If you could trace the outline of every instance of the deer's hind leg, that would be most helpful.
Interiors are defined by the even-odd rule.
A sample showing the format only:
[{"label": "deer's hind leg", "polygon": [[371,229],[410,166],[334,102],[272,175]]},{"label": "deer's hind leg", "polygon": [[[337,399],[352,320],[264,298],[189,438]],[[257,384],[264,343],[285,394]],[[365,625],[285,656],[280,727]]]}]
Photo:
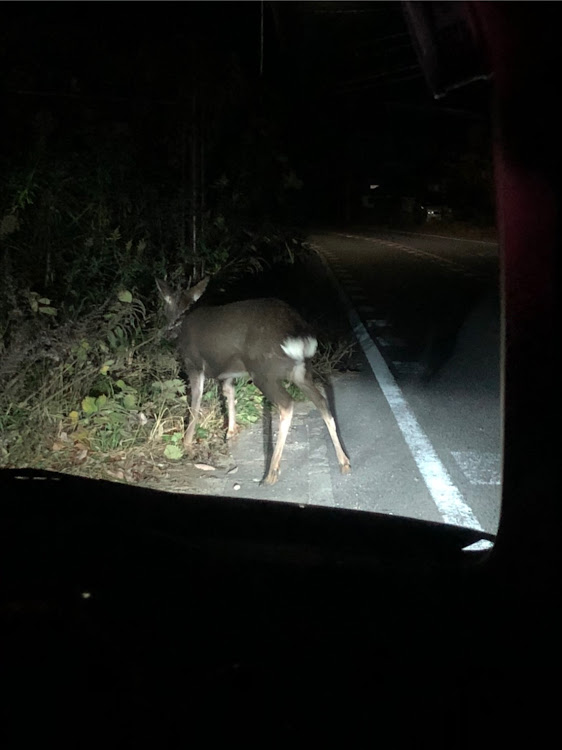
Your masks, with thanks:
[{"label": "deer's hind leg", "polygon": [[233,382],[233,378],[227,378],[222,381],[222,390],[227,404],[228,424],[226,439],[228,440],[234,436],[236,431],[235,395],[235,392]]},{"label": "deer's hind leg", "polygon": [[283,451],[292,420],[294,403],[291,397],[283,386],[280,380],[276,378],[264,376],[256,377],[254,375],[253,380],[255,384],[262,392],[279,410],[279,425],[277,437],[274,449],[267,473],[260,484],[271,485],[277,482],[280,474],[280,463]]},{"label": "deer's hind leg", "polygon": [[327,400],[313,381],[312,376],[309,370],[305,368],[296,368],[294,374],[293,381],[312,402],[318,409],[327,427],[336,453],[341,473],[346,474],[351,471],[351,466],[350,461],[343,449],[338,435],[334,418],[328,404]]}]

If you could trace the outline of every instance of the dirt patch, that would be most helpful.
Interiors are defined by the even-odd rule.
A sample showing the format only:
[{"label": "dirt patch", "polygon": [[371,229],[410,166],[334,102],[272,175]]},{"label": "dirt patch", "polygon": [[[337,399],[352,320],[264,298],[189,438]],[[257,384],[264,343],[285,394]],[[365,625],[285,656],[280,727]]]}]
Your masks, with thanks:
[{"label": "dirt patch", "polygon": [[138,483],[143,486],[158,490],[177,493],[198,494],[213,494],[212,483],[217,476],[221,477],[228,471],[233,468],[232,462],[224,456],[219,456],[211,462],[207,463],[184,459],[174,463],[169,463],[163,467],[161,475],[150,477]]}]

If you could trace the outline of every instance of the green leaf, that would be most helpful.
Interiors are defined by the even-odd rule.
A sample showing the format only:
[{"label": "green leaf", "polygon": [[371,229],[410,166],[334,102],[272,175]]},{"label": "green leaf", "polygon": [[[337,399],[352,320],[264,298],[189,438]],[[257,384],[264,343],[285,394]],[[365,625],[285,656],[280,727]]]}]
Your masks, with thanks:
[{"label": "green leaf", "polygon": [[96,400],[98,410],[101,410],[106,404],[108,400],[107,396],[105,394],[101,394]]},{"label": "green leaf", "polygon": [[134,409],[136,405],[136,398],[134,394],[130,394],[130,393],[125,396],[123,400],[123,404],[126,409]]},{"label": "green leaf", "polygon": [[170,444],[171,445],[167,445],[164,451],[164,455],[171,460],[177,460],[181,458],[183,454],[182,450],[179,446]]},{"label": "green leaf", "polygon": [[96,412],[97,408],[96,399],[93,397],[85,397],[81,403],[82,409],[86,414],[91,414]]},{"label": "green leaf", "polygon": [[126,303],[131,303],[133,298],[131,292],[127,290],[123,290],[118,293],[118,298],[121,302]]},{"label": "green leaf", "polygon": [[38,311],[43,314],[45,314],[53,316],[57,315],[57,311],[55,308],[51,307],[39,307]]}]

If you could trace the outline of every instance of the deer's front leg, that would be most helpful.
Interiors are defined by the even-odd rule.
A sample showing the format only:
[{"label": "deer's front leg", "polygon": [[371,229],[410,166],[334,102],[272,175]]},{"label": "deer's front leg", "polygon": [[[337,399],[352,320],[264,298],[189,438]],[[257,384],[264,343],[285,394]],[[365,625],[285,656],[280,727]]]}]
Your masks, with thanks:
[{"label": "deer's front leg", "polygon": [[189,373],[189,378],[191,393],[190,421],[184,436],[183,441],[184,448],[188,449],[192,444],[195,431],[200,415],[202,397],[205,377],[203,372]]}]

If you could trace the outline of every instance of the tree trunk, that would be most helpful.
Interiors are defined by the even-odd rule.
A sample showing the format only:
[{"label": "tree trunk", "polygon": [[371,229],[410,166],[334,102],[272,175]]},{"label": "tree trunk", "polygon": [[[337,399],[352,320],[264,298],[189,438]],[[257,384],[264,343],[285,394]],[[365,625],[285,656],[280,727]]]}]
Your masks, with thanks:
[{"label": "tree trunk", "polygon": [[199,177],[198,162],[199,130],[197,120],[197,106],[198,102],[197,91],[194,85],[192,96],[191,144],[191,250],[194,261],[197,256],[198,226],[198,196],[199,192],[198,187]]}]

